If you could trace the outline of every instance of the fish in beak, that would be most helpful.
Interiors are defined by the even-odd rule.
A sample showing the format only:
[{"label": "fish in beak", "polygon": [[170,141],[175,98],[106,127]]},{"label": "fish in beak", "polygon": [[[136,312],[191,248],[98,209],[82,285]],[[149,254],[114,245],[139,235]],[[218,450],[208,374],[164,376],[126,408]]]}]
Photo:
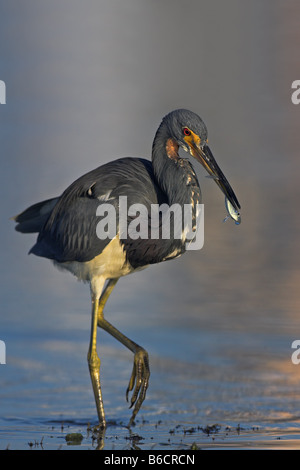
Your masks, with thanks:
[{"label": "fish in beak", "polygon": [[200,137],[191,131],[191,134],[184,138],[188,145],[191,155],[197,160],[198,160],[205,169],[214,180],[224,194],[226,207],[229,215],[235,222],[239,224],[241,220],[239,209],[241,207],[235,194],[232,188],[216,161],[207,143],[202,144]]}]

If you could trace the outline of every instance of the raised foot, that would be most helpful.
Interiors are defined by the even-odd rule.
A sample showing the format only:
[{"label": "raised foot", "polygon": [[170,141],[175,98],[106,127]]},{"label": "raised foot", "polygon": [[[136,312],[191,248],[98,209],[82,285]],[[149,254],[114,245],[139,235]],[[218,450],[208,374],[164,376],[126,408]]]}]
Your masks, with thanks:
[{"label": "raised foot", "polygon": [[133,412],[130,421],[130,425],[134,423],[134,420],[145,398],[149,382],[150,372],[149,363],[149,359],[147,351],[140,347],[134,355],[134,360],[133,369],[127,390],[126,391],[126,399],[128,402],[128,395],[134,388],[131,398],[130,403],[130,408],[134,406]]}]

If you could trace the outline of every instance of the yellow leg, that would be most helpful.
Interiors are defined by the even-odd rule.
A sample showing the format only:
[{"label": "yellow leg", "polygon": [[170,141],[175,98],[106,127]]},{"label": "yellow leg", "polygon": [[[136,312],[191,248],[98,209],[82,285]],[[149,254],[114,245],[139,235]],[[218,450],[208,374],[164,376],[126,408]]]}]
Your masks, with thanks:
[{"label": "yellow leg", "polygon": [[108,298],[117,282],[119,279],[110,279],[99,301],[98,318],[98,326],[105,330],[119,341],[130,350],[134,353],[134,360],[133,369],[126,393],[126,398],[128,402],[128,393],[134,389],[130,402],[131,402],[131,407],[134,406],[130,424],[133,424],[136,416],[145,398],[149,382],[150,372],[148,355],[147,351],[125,336],[105,319],[103,314],[103,310]]},{"label": "yellow leg", "polygon": [[102,428],[106,428],[106,423],[103,403],[100,380],[100,359],[97,353],[97,329],[98,307],[98,299],[92,300],[92,319],[91,330],[90,343],[87,357],[92,384],[95,399],[99,422],[99,426]]}]

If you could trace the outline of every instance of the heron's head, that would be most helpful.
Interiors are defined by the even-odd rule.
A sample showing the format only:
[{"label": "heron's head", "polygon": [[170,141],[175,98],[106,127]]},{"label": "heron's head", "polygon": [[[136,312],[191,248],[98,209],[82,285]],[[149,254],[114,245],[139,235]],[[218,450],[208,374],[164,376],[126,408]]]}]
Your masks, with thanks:
[{"label": "heron's head", "polygon": [[178,109],[168,114],[163,121],[168,128],[168,132],[171,137],[177,144],[201,163],[201,164],[212,177],[235,209],[238,210],[240,205],[229,183],[215,160],[207,142],[207,129],[205,124],[201,118],[196,114],[188,110],[182,109]]}]

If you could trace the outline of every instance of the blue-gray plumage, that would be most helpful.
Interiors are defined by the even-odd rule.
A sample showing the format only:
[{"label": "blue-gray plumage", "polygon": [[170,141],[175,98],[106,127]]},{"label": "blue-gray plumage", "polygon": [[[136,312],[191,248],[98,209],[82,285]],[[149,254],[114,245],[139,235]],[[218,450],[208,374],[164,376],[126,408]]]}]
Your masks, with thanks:
[{"label": "blue-gray plumage", "polygon": [[[201,204],[201,193],[197,177],[191,164],[186,158],[180,157],[178,151],[180,146],[199,161],[209,173],[236,210],[241,207],[230,185],[217,164],[207,144],[207,129],[202,120],[195,114],[187,110],[181,109],[169,113],[162,121],[153,140],[152,162],[141,158],[122,158],[108,163],[80,177],[65,190],[61,196],[35,204],[14,218],[17,223],[16,230],[25,233],[38,232],[38,239],[29,252],[49,259],[62,268],[68,270],[82,280],[90,282],[92,299],[92,327],[88,360],[100,426],[104,428],[106,424],[101,391],[99,371],[100,362],[96,349],[96,331],[98,326],[106,330],[120,341],[134,353],[134,365],[126,395],[133,390],[131,404],[134,408],[131,420],[132,423],[145,397],[150,374],[147,352],[112,326],[103,316],[103,308],[115,284],[120,277],[151,264],[156,263],[179,256],[185,251],[186,241],[183,224],[181,238],[175,238],[172,231],[170,238],[141,238],[133,239],[129,234],[123,239],[120,234],[119,206],[120,196],[126,196],[128,207],[138,203],[144,205],[150,216],[152,204],[176,204],[183,208],[186,203],[192,205],[194,218],[197,204]],[[99,238],[96,231],[99,220],[97,213],[100,204],[112,204],[116,211],[116,236],[112,238]],[[127,227],[135,217],[127,215]],[[150,235],[151,219],[149,215],[148,226]]]}]

